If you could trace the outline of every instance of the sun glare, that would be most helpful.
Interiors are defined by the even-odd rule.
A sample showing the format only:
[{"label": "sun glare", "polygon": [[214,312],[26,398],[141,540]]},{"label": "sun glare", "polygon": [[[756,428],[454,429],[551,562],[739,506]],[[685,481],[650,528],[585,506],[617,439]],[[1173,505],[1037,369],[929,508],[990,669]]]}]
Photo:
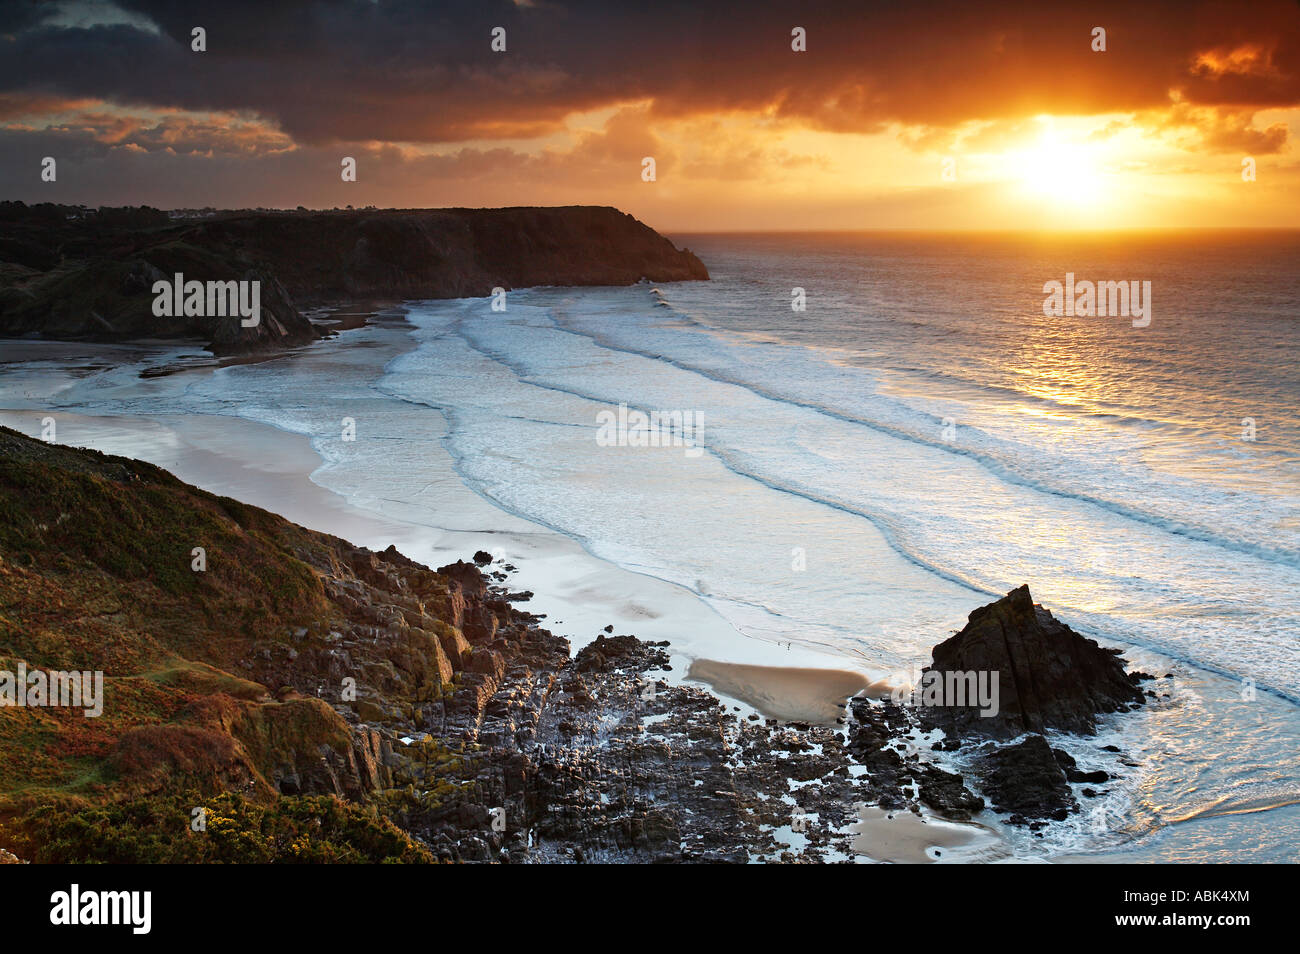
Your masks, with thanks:
[{"label": "sun glare", "polygon": [[1060,141],[1046,133],[1038,144],[1020,155],[1019,177],[1026,191],[1040,200],[1083,207],[1093,205],[1103,197],[1103,178],[1096,165],[1095,158],[1087,144]]}]

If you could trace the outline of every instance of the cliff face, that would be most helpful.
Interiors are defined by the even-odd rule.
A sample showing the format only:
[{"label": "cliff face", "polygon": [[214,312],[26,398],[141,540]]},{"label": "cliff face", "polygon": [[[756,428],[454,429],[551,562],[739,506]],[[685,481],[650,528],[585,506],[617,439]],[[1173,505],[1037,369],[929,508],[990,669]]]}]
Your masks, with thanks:
[{"label": "cliff face", "polygon": [[[203,338],[215,353],[237,353],[304,344],[318,335],[298,307],[348,298],[450,298],[488,295],[495,286],[508,289],[539,285],[625,285],[646,277],[653,281],[708,280],[708,272],[700,260],[630,216],[608,207],[229,213],[174,223],[155,210],[110,210],[74,219],[75,210],[54,206],[28,207],[7,203],[0,207],[0,222],[8,234],[0,242],[0,337],[31,335],[65,339]],[[155,317],[153,283],[179,273],[198,281],[260,280],[263,318],[257,327],[243,328],[238,319],[204,316]]]},{"label": "cliff face", "polygon": [[[390,550],[378,554],[292,524],[273,514],[198,490],[146,463],[43,443],[0,427],[0,672],[103,671],[102,714],[91,719],[74,709],[0,707],[0,841],[5,840],[5,817],[148,798],[154,812],[176,800],[194,807],[224,791],[239,802],[238,813],[272,811],[292,829],[299,798],[342,798],[352,805],[379,791],[402,791],[419,780],[432,804],[442,796],[441,773],[459,760],[433,741],[407,749],[381,728],[397,717],[414,730],[459,718],[473,723],[500,680],[500,657],[482,642],[507,635],[526,642],[533,619],[462,580],[458,566],[438,574]],[[384,820],[347,819],[365,826],[397,855],[410,854],[406,837]],[[7,836],[31,850],[51,834],[23,842],[24,822]],[[195,547],[204,549],[202,569],[195,569]]]},{"label": "cliff face", "polygon": [[273,271],[296,301],[304,304],[349,297],[406,298],[444,298],[485,296],[498,286],[508,289],[539,285],[627,285],[644,277],[654,281],[708,280],[708,271],[692,252],[676,249],[670,241],[629,215],[609,207],[572,207],[551,208],[457,209],[240,216],[195,224],[185,234],[186,240],[203,247],[241,250],[250,260],[274,263]]}]

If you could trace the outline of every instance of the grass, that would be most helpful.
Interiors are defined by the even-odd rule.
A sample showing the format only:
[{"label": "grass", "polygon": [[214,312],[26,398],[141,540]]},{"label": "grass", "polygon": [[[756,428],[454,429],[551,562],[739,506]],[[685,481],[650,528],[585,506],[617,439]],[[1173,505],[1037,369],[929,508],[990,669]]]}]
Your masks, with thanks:
[{"label": "grass", "polygon": [[[0,427],[0,669],[103,671],[104,707],[98,719],[61,708],[0,708],[0,846],[35,861],[428,861],[428,853],[373,810],[398,819],[436,806],[464,791],[473,757],[429,741],[404,752],[392,791],[371,793],[369,808],[324,797],[281,795],[276,779],[311,776],[318,791],[351,763],[354,733],[338,712],[324,701],[254,677],[250,659],[267,660],[267,673],[299,651],[329,659],[323,637],[344,613],[326,597],[321,575],[348,563],[356,551],[346,542],[307,530],[268,512],[196,489],[149,464],[40,442]],[[361,684],[383,686],[383,704],[411,719],[417,706],[454,693],[457,682],[438,637],[455,635],[446,581],[431,571],[406,566],[403,599],[419,598],[432,616],[384,646],[382,657],[352,663]],[[213,809],[206,834],[188,830],[189,808],[202,803]],[[206,572],[191,569],[193,547],[206,550]],[[305,670],[311,680],[326,670]]]}]

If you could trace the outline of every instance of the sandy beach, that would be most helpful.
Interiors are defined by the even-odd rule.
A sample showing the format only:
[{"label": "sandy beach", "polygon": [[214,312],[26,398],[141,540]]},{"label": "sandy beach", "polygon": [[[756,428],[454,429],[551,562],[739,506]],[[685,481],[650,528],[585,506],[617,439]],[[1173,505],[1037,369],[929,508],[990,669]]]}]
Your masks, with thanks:
[{"label": "sandy beach", "polygon": [[690,666],[688,677],[707,683],[717,694],[746,701],[764,715],[786,721],[833,724],[843,716],[845,701],[877,684],[861,673],[847,670],[806,668],[783,666],[761,666],[698,658]]},{"label": "sandy beach", "polygon": [[981,825],[964,825],[932,817],[924,818],[907,811],[891,811],[872,806],[864,806],[859,811],[860,821],[854,826],[856,851],[872,860],[883,863],[906,864],[989,862],[1005,858],[1008,854],[1005,844],[996,831]]}]

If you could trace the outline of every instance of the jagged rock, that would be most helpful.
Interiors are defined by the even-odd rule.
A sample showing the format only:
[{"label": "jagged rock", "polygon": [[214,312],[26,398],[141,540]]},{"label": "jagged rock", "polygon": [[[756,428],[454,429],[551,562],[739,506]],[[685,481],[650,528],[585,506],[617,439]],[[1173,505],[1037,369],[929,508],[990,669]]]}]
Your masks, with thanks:
[{"label": "jagged rock", "polygon": [[[601,634],[592,642],[580,650],[575,660],[575,668],[580,672],[598,672],[607,671],[629,658],[637,656],[648,645],[631,636],[623,636],[611,637]],[[667,663],[669,657],[663,653],[659,653],[656,659],[662,666]]]},{"label": "jagged rock", "polygon": [[1120,711],[1143,702],[1143,695],[1126,671],[1117,651],[1102,648],[1094,641],[1080,636],[1033,601],[1027,586],[1021,586],[1004,597],[971,613],[965,629],[934,648],[932,662],[925,673],[997,673],[999,687],[997,715],[983,716],[976,705],[956,705],[957,700],[945,694],[942,705],[922,707],[922,724],[960,738],[972,737],[1010,739],[1026,732],[1041,733],[1048,729],[1091,735],[1096,731],[1096,714]]},{"label": "jagged rock", "polygon": [[457,670],[466,668],[472,651],[472,646],[458,630],[452,629],[445,629],[439,633],[439,637],[442,647],[453,668]]},{"label": "jagged rock", "polygon": [[859,764],[865,767],[870,779],[870,802],[886,809],[900,809],[908,806],[912,797],[910,791],[913,784],[917,786],[920,801],[949,818],[964,820],[984,807],[984,800],[969,790],[962,777],[921,761],[915,755],[906,757],[895,748],[896,741],[913,727],[915,716],[909,710],[890,701],[877,702],[857,698],[852,705],[853,721],[850,726],[847,749]]},{"label": "jagged rock", "polygon": [[459,560],[455,563],[443,566],[438,568],[437,573],[458,583],[463,593],[469,597],[483,598],[487,591],[487,583],[480,570],[474,564]]},{"label": "jagged rock", "polygon": [[1054,748],[1052,753],[1058,764],[1070,782],[1102,783],[1109,780],[1110,776],[1107,772],[1099,770],[1090,772],[1084,772],[1078,769],[1075,759],[1067,752],[1062,749]]},{"label": "jagged rock", "polygon": [[505,661],[501,653],[494,650],[483,648],[477,648],[472,654],[468,667],[470,671],[488,676],[494,682],[498,682],[505,676]]},{"label": "jagged rock", "polygon": [[956,819],[965,819],[982,810],[985,805],[984,799],[971,792],[960,775],[947,772],[932,766],[927,766],[919,779],[919,793],[920,801],[945,816]]}]

